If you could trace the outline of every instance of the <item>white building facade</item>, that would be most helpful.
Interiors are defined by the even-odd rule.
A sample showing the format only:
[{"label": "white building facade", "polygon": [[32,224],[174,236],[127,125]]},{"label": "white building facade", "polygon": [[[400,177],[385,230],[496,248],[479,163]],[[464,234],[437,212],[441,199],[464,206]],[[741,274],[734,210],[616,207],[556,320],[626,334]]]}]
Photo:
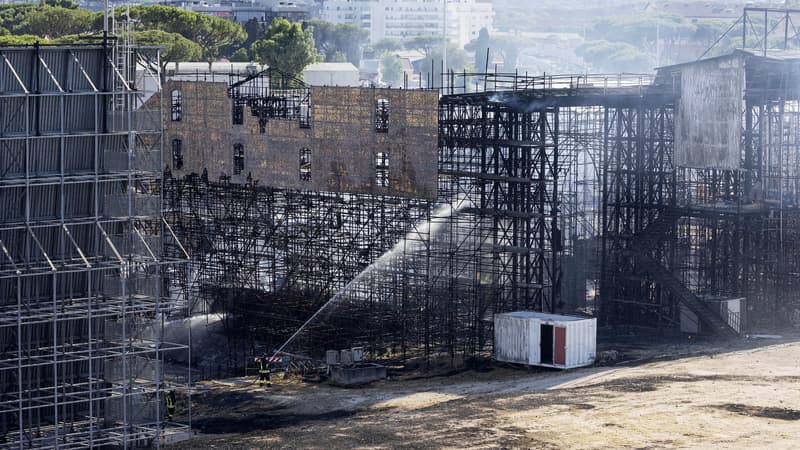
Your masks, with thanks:
[{"label": "white building facade", "polygon": [[447,4],[447,35],[450,42],[455,43],[458,47],[462,47],[478,36],[480,29],[485,27],[490,34],[493,32],[493,28],[494,12],[492,3],[487,1],[481,2],[474,0],[450,0]]},{"label": "white building facade", "polygon": [[[494,13],[491,3],[474,0],[329,0],[323,2],[321,10],[321,19],[335,23],[350,23],[369,30],[371,43],[387,38],[406,40],[420,35],[441,35],[446,23],[448,40],[460,47],[476,37],[480,29],[484,27],[491,32],[493,23]],[[445,1],[447,6],[447,13],[445,18]]]},{"label": "white building facade", "polygon": [[317,63],[307,66],[303,71],[303,81],[307,84],[313,86],[338,86],[357,87],[361,85],[359,74],[359,69],[349,62],[344,63]]}]

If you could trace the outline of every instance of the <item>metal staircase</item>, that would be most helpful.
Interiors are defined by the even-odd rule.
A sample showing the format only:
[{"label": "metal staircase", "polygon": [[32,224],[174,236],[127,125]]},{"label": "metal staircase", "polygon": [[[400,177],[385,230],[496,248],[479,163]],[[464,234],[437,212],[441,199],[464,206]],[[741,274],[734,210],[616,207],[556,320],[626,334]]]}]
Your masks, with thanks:
[{"label": "metal staircase", "polygon": [[641,252],[631,252],[639,268],[650,275],[654,281],[660,284],[670,292],[683,304],[698,317],[708,330],[721,337],[730,338],[738,337],[739,333],[724,320],[720,316],[720,312],[713,309],[685,287],[681,281],[666,268],[661,265],[651,257]]},{"label": "metal staircase", "polygon": [[680,212],[674,209],[665,209],[652,223],[639,233],[635,237],[633,246],[627,253],[634,258],[637,267],[670,292],[684,305],[695,314],[707,329],[720,337],[729,338],[734,338],[739,335],[738,331],[729,324],[719,313],[693,293],[669,270],[648,254],[667,238],[681,216]]}]

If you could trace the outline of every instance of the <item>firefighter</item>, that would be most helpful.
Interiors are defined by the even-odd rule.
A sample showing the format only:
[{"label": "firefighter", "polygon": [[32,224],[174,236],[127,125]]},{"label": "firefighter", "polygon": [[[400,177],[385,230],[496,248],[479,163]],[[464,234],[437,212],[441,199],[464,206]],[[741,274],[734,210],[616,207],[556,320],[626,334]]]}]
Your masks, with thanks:
[{"label": "firefighter", "polygon": [[170,389],[165,396],[166,410],[167,421],[172,421],[175,413],[175,406],[176,402],[175,395],[175,391]]},{"label": "firefighter", "polygon": [[266,356],[263,356],[257,360],[259,369],[259,385],[262,387],[271,387],[270,372],[269,364],[268,360]]}]

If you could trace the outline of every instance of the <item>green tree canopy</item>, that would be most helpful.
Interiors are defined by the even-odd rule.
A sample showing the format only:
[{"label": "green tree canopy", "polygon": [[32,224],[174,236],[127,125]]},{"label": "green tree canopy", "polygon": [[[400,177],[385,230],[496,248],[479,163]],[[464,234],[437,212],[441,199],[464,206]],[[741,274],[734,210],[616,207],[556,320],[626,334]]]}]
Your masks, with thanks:
[{"label": "green tree canopy", "polygon": [[22,30],[23,24],[29,14],[41,7],[37,4],[33,3],[15,3],[13,4],[8,4],[0,5],[0,26],[1,26],[7,29],[13,34],[22,34],[26,31]]},{"label": "green tree canopy", "polygon": [[[470,65],[469,58],[466,52],[452,43],[448,43],[447,50],[447,66],[445,70],[459,72],[466,69],[473,69]],[[431,59],[435,61],[442,61],[444,56],[440,46],[433,49],[431,53]],[[437,72],[440,72],[441,64],[435,64]],[[430,60],[427,65],[430,66]]]},{"label": "green tree canopy", "polygon": [[48,6],[59,7],[69,9],[79,9],[79,3],[72,0],[43,0],[43,4]]},{"label": "green tree canopy", "polygon": [[418,50],[424,54],[426,58],[430,58],[432,51],[436,48],[440,48],[443,40],[442,36],[428,35],[421,35],[405,41],[404,45],[406,49]]},{"label": "green tree canopy", "polygon": [[317,52],[328,62],[336,62],[337,53],[345,54],[346,60],[358,66],[361,55],[361,47],[366,41],[369,34],[367,30],[352,24],[338,24],[316,19],[305,22],[304,27],[311,28]]},{"label": "green tree canopy", "polygon": [[[715,54],[727,54],[734,50],[737,46],[741,46],[742,27],[741,23],[734,25],[730,20],[724,19],[699,19],[694,22],[695,30],[691,39],[695,42],[700,43],[705,49],[715,44]],[[727,35],[723,36],[726,31],[728,31]]]},{"label": "green tree canopy", "polygon": [[299,76],[304,68],[315,61],[317,56],[315,49],[313,35],[310,29],[303,30],[300,23],[294,23],[282,18],[276,18],[268,28],[264,38],[255,42],[250,49],[251,54],[256,61],[266,64],[271,68],[277,69],[291,76]]},{"label": "green tree canopy", "polygon": [[602,40],[600,41],[590,41],[583,44],[576,49],[576,53],[592,66],[591,70],[597,72],[650,72],[654,63],[651,57],[634,46],[623,42],[611,42]]},{"label": "green tree canopy", "polygon": [[140,45],[155,46],[160,46],[167,47],[161,51],[161,73],[163,74],[167,64],[171,62],[196,61],[202,57],[203,49],[196,43],[176,33],[171,33],[160,30],[147,30],[135,32],[134,37],[135,42]]},{"label": "green tree canopy", "polygon": [[[468,51],[474,51],[474,66],[478,72],[482,73],[486,69],[487,57],[487,50],[489,53],[489,62],[496,61],[498,57],[504,61],[500,70],[507,72],[513,72],[516,68],[520,48],[535,45],[525,38],[514,36],[490,36],[486,29],[482,27],[477,38],[469,42],[464,48]],[[489,71],[493,71],[495,67],[489,67]]]},{"label": "green tree canopy", "polygon": [[263,23],[256,18],[250,18],[243,26],[246,36],[245,40],[232,43],[232,44],[220,47],[219,56],[228,55],[229,60],[240,62],[250,61],[249,53],[249,49],[254,42],[264,37],[266,29]]},{"label": "green tree canopy", "polygon": [[256,40],[263,39],[265,35],[265,26],[255,18],[251,18],[245,23],[244,27],[247,37],[242,44],[243,49],[249,49],[250,47]]},{"label": "green tree canopy", "polygon": [[[200,13],[162,5],[138,5],[127,8],[119,8],[115,10],[116,20],[125,20],[128,15],[136,22],[135,31],[156,30],[179,34],[201,46],[204,58],[216,57],[221,47],[246,40],[248,36],[239,24],[228,20]],[[95,13],[78,7],[74,0],[44,0],[44,4],[25,3],[5,5],[0,5],[0,26],[8,29],[14,34],[27,33],[50,37],[62,36],[84,32],[103,30],[103,12]]]},{"label": "green tree canopy", "polygon": [[[248,37],[240,25],[228,20],[200,13],[162,5],[138,5],[130,8],[130,17],[138,22],[136,26],[137,31],[152,30],[159,30],[180,35],[199,45],[202,50],[202,58],[210,62],[218,56],[221,47],[244,41]],[[117,10],[118,20],[124,19],[125,11]]]},{"label": "green tree canopy", "polygon": [[342,63],[347,62],[347,58],[345,54],[340,51],[336,51],[330,58],[326,59],[326,62],[333,62]]},{"label": "green tree canopy", "polygon": [[673,40],[681,37],[690,37],[694,32],[694,25],[680,17],[671,15],[646,13],[636,13],[627,15],[598,19],[593,25],[591,36],[597,40],[620,41],[629,43],[633,45],[640,45],[646,42],[654,42],[657,36],[663,40]]},{"label": "green tree canopy", "polygon": [[403,82],[403,69],[399,57],[387,52],[382,56],[380,64],[381,80],[391,85],[398,86]]},{"label": "green tree canopy", "polygon": [[239,48],[231,54],[230,60],[233,62],[250,62],[249,52],[244,48]]},{"label": "green tree canopy", "polygon": [[[589,47],[604,47],[596,42],[613,42],[630,44],[647,55],[652,55],[653,64],[668,64],[680,62],[688,57],[682,50],[686,45],[704,49],[715,43],[715,54],[726,53],[735,48],[737,37],[741,36],[741,25],[733,27],[727,36],[716,42],[734,24],[734,19],[692,19],[662,13],[638,12],[619,16],[604,17],[595,21],[588,35],[590,39]],[[633,58],[629,62],[633,61],[635,51],[628,49],[621,53]],[[660,61],[655,61],[657,54]]]},{"label": "green tree canopy", "polygon": [[238,23],[220,18],[201,14],[208,19],[199,20],[202,25],[199,32],[195,32],[193,37],[185,36],[198,44],[203,48],[203,52],[206,59],[210,61],[217,57],[221,47],[244,41],[248,37],[243,29]]},{"label": "green tree canopy", "polygon": [[44,40],[42,38],[37,36],[24,34],[25,35],[8,35],[0,36],[0,45],[5,46],[10,46],[31,45]]},{"label": "green tree canopy", "polygon": [[394,38],[384,38],[371,46],[374,52],[379,55],[385,52],[391,52],[403,49],[403,43],[401,40]]},{"label": "green tree canopy", "polygon": [[57,38],[46,41],[46,43],[55,44],[94,44],[98,45],[102,44],[103,37],[101,33],[94,33],[90,34],[79,34],[67,35]]},{"label": "green tree canopy", "polygon": [[[135,21],[135,40],[144,45],[161,45],[168,48],[163,52],[165,62],[204,59],[210,62],[217,58],[222,47],[244,41],[248,36],[240,25],[228,20],[182,9],[158,5],[140,5],[129,8],[119,8],[115,10],[116,20],[121,21],[129,17]],[[15,35],[37,35],[39,41],[64,42],[83,42],[97,37],[87,37],[82,34],[103,30],[104,14],[78,8],[74,0],[44,0],[42,4],[22,4],[0,5],[0,29],[6,29]],[[22,42],[33,42],[29,36],[12,41],[18,45]]]},{"label": "green tree canopy", "polygon": [[31,34],[50,39],[68,35],[78,34],[95,30],[93,23],[94,13],[84,9],[68,9],[60,7],[44,6],[30,12],[27,16],[24,22],[24,27]]},{"label": "green tree canopy", "polygon": [[[423,74],[430,74],[433,65],[434,86],[438,87],[441,81],[441,72],[443,57],[441,46],[432,48],[429,57],[415,62],[415,70]],[[447,53],[447,64],[446,71],[460,72],[465,70],[470,71],[474,69],[470,64],[468,55],[463,49],[459,48],[454,44],[448,42]]]}]

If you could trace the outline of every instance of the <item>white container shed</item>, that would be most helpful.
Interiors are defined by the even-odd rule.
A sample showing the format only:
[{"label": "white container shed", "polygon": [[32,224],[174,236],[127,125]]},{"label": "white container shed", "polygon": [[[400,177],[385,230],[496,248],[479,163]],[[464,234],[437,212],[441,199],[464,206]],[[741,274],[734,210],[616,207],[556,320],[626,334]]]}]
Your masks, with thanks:
[{"label": "white container shed", "polygon": [[499,361],[530,365],[560,368],[574,368],[593,364],[596,356],[596,341],[597,323],[596,318],[587,318],[527,311],[520,311],[494,315],[494,335],[495,359]]}]

